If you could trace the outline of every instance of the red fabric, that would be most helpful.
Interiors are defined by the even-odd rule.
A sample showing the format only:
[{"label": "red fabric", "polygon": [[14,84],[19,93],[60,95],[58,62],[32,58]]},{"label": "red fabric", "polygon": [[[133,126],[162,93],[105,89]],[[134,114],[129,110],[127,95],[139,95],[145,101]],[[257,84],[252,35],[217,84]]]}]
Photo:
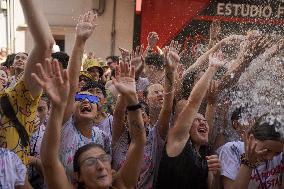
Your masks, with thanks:
[{"label": "red fabric", "polygon": [[159,41],[157,45],[161,47],[165,45],[182,30],[183,27],[188,23],[200,12],[209,4],[210,0],[142,0],[141,24],[141,44],[147,45],[147,36],[149,32],[154,31],[158,33],[159,37]]}]

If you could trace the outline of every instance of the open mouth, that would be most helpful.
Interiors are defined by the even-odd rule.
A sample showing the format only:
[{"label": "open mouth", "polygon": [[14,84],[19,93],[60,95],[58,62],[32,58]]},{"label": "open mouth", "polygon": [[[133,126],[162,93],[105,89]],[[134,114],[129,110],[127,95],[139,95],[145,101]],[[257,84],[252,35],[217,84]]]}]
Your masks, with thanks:
[{"label": "open mouth", "polygon": [[80,107],[80,112],[83,113],[87,113],[92,111],[92,107],[90,105],[86,104],[82,104]]},{"label": "open mouth", "polygon": [[108,176],[106,175],[100,175],[102,176],[98,176],[97,179],[100,180],[104,179]]},{"label": "open mouth", "polygon": [[197,131],[200,133],[207,133],[207,129],[202,127],[200,129],[199,127]]}]

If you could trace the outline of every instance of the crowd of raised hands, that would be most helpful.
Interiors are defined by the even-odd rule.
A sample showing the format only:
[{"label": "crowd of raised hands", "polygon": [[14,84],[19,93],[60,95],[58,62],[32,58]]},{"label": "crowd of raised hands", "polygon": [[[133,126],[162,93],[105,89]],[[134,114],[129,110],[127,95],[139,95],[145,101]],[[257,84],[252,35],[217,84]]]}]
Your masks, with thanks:
[{"label": "crowd of raised hands", "polygon": [[[94,189],[113,188],[138,188],[143,189],[160,188],[229,189],[233,188],[254,189],[283,188],[283,139],[277,129],[284,124],[267,118],[269,114],[249,120],[244,125],[241,121],[245,107],[240,107],[232,110],[232,105],[224,93],[220,99],[220,93],[232,90],[253,60],[261,55],[265,59],[269,59],[282,50],[284,46],[284,39],[276,40],[259,32],[251,31],[244,35],[231,35],[221,39],[221,22],[213,21],[210,30],[210,39],[206,51],[190,65],[182,61],[188,59],[189,50],[174,40],[161,49],[157,45],[160,36],[155,32],[150,32],[147,39],[148,44],[139,46],[132,50],[120,48],[121,56],[109,56],[105,60],[95,57],[93,53],[85,54],[85,45],[90,36],[96,33],[97,15],[90,11],[82,15],[78,20],[74,46],[70,57],[64,52],[52,53],[54,41],[47,22],[34,0],[21,0],[23,11],[29,28],[34,40],[34,46],[30,53],[18,53],[13,56],[8,56],[0,71],[0,121],[0,188],[90,188]],[[225,130],[229,127],[233,127],[237,137],[233,140],[229,140]],[[229,57],[223,50],[230,47],[238,48],[236,56]]]}]

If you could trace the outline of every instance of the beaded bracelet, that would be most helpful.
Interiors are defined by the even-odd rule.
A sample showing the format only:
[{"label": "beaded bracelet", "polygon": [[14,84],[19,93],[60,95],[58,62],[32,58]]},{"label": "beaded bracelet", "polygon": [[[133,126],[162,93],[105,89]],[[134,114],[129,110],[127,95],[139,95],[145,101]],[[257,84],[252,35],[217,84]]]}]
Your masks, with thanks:
[{"label": "beaded bracelet", "polygon": [[242,154],[241,157],[241,164],[242,164],[252,169],[255,169],[258,165],[258,163],[252,163],[246,158],[246,154]]}]

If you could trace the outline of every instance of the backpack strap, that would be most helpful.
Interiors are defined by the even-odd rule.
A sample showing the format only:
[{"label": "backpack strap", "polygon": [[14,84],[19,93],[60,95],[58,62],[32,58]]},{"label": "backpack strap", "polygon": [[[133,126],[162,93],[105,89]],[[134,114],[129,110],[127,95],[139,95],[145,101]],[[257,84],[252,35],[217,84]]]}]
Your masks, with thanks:
[{"label": "backpack strap", "polygon": [[21,144],[25,147],[27,147],[29,144],[29,136],[26,130],[22,124],[19,121],[16,116],[12,106],[7,95],[5,95],[1,97],[0,102],[0,106],[2,111],[4,115],[10,119],[13,123],[13,125],[16,129],[19,135],[21,142]]}]

